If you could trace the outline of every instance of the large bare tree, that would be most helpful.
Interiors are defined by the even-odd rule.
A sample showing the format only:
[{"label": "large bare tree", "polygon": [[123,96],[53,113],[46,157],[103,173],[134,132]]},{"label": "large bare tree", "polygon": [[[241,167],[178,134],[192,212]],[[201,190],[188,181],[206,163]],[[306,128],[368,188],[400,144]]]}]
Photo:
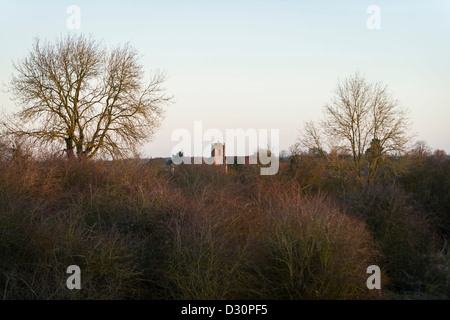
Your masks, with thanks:
[{"label": "large bare tree", "polygon": [[164,107],[171,99],[162,87],[165,77],[163,73],[157,71],[150,77],[149,82],[144,81],[144,70],[136,50],[128,44],[109,49],[103,43],[88,36],[74,34],[60,37],[53,42],[42,42],[36,37],[32,48],[24,59],[14,65],[15,72],[12,76],[9,86],[10,91],[20,110],[10,117],[13,121],[3,121],[8,134],[23,137],[28,137],[41,144],[56,146],[65,151],[68,157],[91,158],[97,155],[106,155],[116,158],[124,157],[136,152],[138,147],[144,142],[151,140],[164,115]]},{"label": "large bare tree", "polygon": [[298,145],[309,149],[317,150],[323,157],[327,159],[331,170],[344,186],[346,182],[343,178],[341,160],[348,158],[352,166],[353,175],[361,180],[365,177],[367,182],[371,183],[387,154],[399,153],[403,152],[410,138],[408,130],[410,124],[407,114],[407,110],[402,107],[385,85],[379,82],[370,84],[360,73],[356,73],[339,82],[330,103],[324,106],[324,118],[318,125],[311,122],[306,123],[303,132],[299,138]]}]

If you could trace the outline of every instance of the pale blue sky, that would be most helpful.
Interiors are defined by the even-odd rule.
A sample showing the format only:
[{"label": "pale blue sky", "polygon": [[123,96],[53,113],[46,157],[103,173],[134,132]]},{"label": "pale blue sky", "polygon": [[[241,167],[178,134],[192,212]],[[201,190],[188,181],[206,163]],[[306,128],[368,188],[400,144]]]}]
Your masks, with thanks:
[{"label": "pale blue sky", "polygon": [[[0,83],[6,83],[12,71],[12,61],[22,58],[30,48],[34,36],[51,39],[68,32],[90,33],[112,46],[128,41],[143,54],[142,61],[147,71],[158,68],[166,71],[169,77],[166,86],[169,93],[175,95],[175,102],[167,110],[167,116],[153,142],[145,146],[144,153],[148,156],[169,156],[175,143],[170,140],[171,133],[178,128],[193,130],[194,120],[202,120],[204,129],[217,128],[225,132],[226,128],[280,129],[280,149],[287,149],[293,144],[304,121],[320,119],[322,106],[329,101],[337,81],[359,70],[371,81],[382,81],[390,87],[404,106],[409,108],[414,130],[418,135],[416,140],[426,140],[433,149],[439,148],[450,152],[450,0],[420,1],[297,1],[291,0],[165,1],[39,1],[2,1],[0,7]],[[381,8],[381,30],[369,30],[365,24],[369,14],[365,12],[370,4]],[[65,12],[69,5],[78,5],[81,11],[81,30],[68,30],[66,23],[69,14]],[[15,107],[5,92],[0,92],[0,108],[13,111]]]}]

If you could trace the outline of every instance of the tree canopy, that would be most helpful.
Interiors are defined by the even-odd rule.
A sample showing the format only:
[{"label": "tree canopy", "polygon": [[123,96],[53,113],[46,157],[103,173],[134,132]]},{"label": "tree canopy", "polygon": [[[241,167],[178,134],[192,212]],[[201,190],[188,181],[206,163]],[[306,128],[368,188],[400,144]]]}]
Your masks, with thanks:
[{"label": "tree canopy", "polygon": [[8,134],[18,137],[26,137],[41,145],[51,145],[66,153],[68,157],[92,158],[98,155],[105,155],[115,158],[125,157],[137,151],[138,146],[151,139],[164,116],[164,107],[171,99],[162,86],[166,77],[162,72],[157,71],[152,74],[148,82],[144,82],[144,67],[139,61],[138,51],[128,44],[120,45],[114,48],[108,48],[100,41],[88,36],[74,34],[60,37],[53,42],[41,42],[39,38],[35,39],[32,48],[24,59],[14,64],[15,71],[9,84],[9,89],[20,110],[3,123]]},{"label": "tree canopy", "polygon": [[[322,156],[328,160],[330,168],[335,171],[333,175],[339,177],[348,176],[338,171],[343,167],[341,162],[342,158],[348,155],[351,159],[353,175],[360,179],[365,174],[369,183],[373,180],[386,155],[403,152],[410,138],[408,130],[410,125],[407,112],[393,96],[386,85],[379,82],[370,84],[360,73],[356,73],[339,82],[330,103],[326,104],[323,110],[324,118],[318,125],[312,122],[307,122],[297,144],[298,147],[305,147],[309,150],[318,150]],[[346,181],[340,181],[344,185]]]}]

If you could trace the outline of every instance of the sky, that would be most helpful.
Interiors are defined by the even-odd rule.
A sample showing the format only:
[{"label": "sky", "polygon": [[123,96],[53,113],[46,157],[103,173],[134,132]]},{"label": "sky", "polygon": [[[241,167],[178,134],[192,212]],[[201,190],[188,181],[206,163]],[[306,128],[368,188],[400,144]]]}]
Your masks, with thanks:
[{"label": "sky", "polygon": [[[409,109],[415,140],[424,140],[434,149],[443,149],[450,154],[450,0],[408,1],[364,1],[233,0],[221,1],[210,0],[118,1],[18,1],[0,0],[0,109],[12,112],[17,109],[4,88],[13,73],[12,63],[22,59],[31,47],[34,37],[51,40],[68,33],[91,34],[111,47],[128,42],[140,52],[147,77],[156,69],[165,71],[168,77],[165,86],[169,94],[174,96],[173,103],[166,108],[166,116],[152,142],[144,145],[142,152],[147,157],[170,156],[177,142],[171,140],[172,132],[181,128],[194,132],[194,121],[201,121],[203,129],[214,128],[226,133],[226,129],[279,129],[280,150],[287,150],[294,144],[305,121],[322,119],[322,107],[330,100],[338,80],[359,71],[371,82],[381,81],[388,86],[403,106]],[[70,29],[67,23],[73,13],[66,10],[72,5],[78,6],[80,12],[79,29]],[[367,9],[373,5],[379,8],[379,29],[368,28],[368,20],[373,22],[374,12]]]}]

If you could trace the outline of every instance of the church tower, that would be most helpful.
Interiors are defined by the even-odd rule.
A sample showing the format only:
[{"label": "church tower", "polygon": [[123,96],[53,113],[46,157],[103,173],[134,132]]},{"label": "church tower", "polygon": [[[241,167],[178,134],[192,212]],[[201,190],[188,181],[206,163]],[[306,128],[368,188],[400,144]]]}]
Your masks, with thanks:
[{"label": "church tower", "polygon": [[212,148],[211,155],[214,159],[214,165],[226,165],[225,148],[225,144],[223,143],[214,143],[213,145],[212,143]]}]

